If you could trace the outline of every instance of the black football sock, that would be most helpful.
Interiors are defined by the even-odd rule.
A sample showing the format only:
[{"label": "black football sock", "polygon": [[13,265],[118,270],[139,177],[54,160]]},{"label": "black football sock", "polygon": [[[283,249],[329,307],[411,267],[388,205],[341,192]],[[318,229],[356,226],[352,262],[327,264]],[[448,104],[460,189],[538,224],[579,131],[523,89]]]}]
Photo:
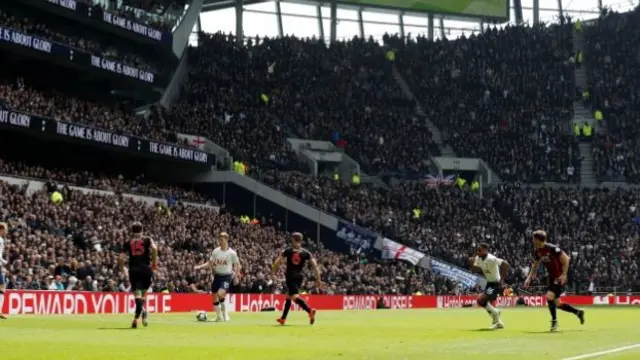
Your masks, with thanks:
[{"label": "black football sock", "polygon": [[310,313],[311,310],[307,303],[302,299],[300,298],[298,298],[295,300],[296,304],[297,304],[308,313]]},{"label": "black football sock", "polygon": [[144,300],[140,298],[136,298],[135,301],[135,319],[139,319],[143,309],[144,305]]},{"label": "black football sock", "polygon": [[557,321],[557,307],[555,303],[555,301],[549,301],[548,299],[548,307],[551,315],[552,321]]},{"label": "black football sock", "polygon": [[559,307],[560,309],[566,312],[569,312],[574,314],[578,314],[579,310],[567,303],[561,303]]},{"label": "black football sock", "polygon": [[290,310],[292,303],[290,299],[287,299],[285,302],[284,308],[283,311],[281,318],[282,319],[286,319]]}]

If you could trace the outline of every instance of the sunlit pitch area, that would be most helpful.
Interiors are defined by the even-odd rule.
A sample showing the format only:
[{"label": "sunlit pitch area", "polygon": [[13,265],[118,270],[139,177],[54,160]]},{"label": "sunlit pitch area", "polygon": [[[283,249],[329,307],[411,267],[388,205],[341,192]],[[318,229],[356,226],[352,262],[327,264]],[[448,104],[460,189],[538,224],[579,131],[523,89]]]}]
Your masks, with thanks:
[{"label": "sunlit pitch area", "polygon": [[523,359],[577,360],[595,358],[618,359],[640,359],[640,340],[637,336],[638,308],[587,309],[587,323],[581,326],[573,315],[559,314],[560,328],[559,333],[549,333],[549,317],[546,308],[507,309],[503,310],[504,330],[487,331],[491,321],[484,311],[476,308],[453,310],[396,310],[319,312],[315,326],[308,325],[308,317],[300,312],[290,313],[288,326],[280,326],[275,321],[278,314],[273,312],[251,313],[235,313],[230,323],[198,322],[194,313],[151,315],[149,328],[129,329],[130,315],[14,316],[0,323],[0,338],[3,359],[123,359],[143,356],[155,359],[186,359],[215,355],[220,359],[298,359],[311,357],[321,359],[421,359],[432,358],[457,360],[484,359]]}]

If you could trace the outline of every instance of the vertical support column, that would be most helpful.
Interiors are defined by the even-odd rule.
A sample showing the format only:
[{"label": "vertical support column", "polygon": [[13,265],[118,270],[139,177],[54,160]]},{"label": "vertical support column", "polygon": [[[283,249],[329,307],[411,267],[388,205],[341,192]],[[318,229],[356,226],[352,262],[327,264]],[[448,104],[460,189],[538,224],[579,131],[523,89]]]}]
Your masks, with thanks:
[{"label": "vertical support column", "polygon": [[427,27],[428,33],[427,31],[429,41],[434,41],[434,17],[433,13],[429,13],[428,16],[428,22]]},{"label": "vertical support column", "polygon": [[336,42],[337,38],[337,5],[335,0],[331,0],[331,7],[330,22],[331,26],[330,33],[330,38],[331,42]]},{"label": "vertical support column", "polygon": [[481,33],[484,33],[485,29],[484,25],[484,21],[480,21],[480,29]]},{"label": "vertical support column", "polygon": [[201,14],[199,14],[196,21],[195,26],[190,35],[193,35],[195,32],[195,39],[197,44],[199,45],[200,32],[201,33],[202,33],[202,29]]},{"label": "vertical support column", "polygon": [[513,0],[513,2],[515,17],[516,24],[521,24],[523,23],[523,19],[522,4],[521,0]]},{"label": "vertical support column", "polygon": [[533,0],[533,20],[534,24],[538,24],[539,22],[540,11],[540,7],[539,0]]},{"label": "vertical support column", "polygon": [[277,21],[278,33],[279,37],[283,37],[284,35],[282,18],[281,5],[280,1],[276,0],[275,3],[276,17]]},{"label": "vertical support column", "polygon": [[363,18],[363,12],[362,8],[359,8],[357,14],[358,18],[359,34],[360,38],[365,39],[364,23]]},{"label": "vertical support column", "polygon": [[603,6],[602,0],[598,0],[598,9],[601,10],[602,10]]},{"label": "vertical support column", "polygon": [[[560,19],[563,19],[563,12],[564,14],[562,0],[557,0],[558,6],[558,15]],[[561,23],[563,23],[563,20],[561,20]]]},{"label": "vertical support column", "polygon": [[446,38],[445,30],[444,25],[444,17],[442,16],[440,16],[439,20],[439,24],[440,34],[442,39]]},{"label": "vertical support column", "polygon": [[244,43],[243,24],[243,0],[235,0],[236,23],[236,41],[239,45],[243,45]]},{"label": "vertical support column", "polygon": [[318,30],[319,36],[322,41],[325,41],[324,24],[323,22],[322,9],[321,5],[316,5],[316,13],[318,25]]},{"label": "vertical support column", "polygon": [[398,22],[400,29],[400,38],[403,39],[403,43],[405,38],[404,19],[404,12],[400,12],[399,15]]}]

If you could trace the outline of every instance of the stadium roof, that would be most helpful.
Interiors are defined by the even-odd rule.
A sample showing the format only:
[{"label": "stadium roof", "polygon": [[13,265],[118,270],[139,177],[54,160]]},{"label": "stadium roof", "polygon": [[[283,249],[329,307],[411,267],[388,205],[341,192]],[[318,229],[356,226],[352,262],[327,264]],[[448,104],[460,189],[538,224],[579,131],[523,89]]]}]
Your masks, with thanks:
[{"label": "stadium roof", "polygon": [[[472,18],[476,19],[485,18],[490,18],[495,19],[508,17],[508,5],[510,0],[449,0],[447,3],[440,0],[336,0],[339,7],[345,9],[395,13],[399,12],[417,14],[424,14],[430,12],[441,14],[446,14],[448,18],[455,18],[465,20]],[[213,11],[233,7],[236,5],[236,0],[204,0],[202,12]],[[333,1],[311,0],[287,0],[282,2],[302,4],[314,6],[330,6]],[[242,5],[246,6],[254,4],[269,2],[274,2],[274,0],[244,0]],[[477,14],[486,13],[486,16]]]},{"label": "stadium roof", "polygon": [[[233,7],[235,6],[236,2],[235,0],[204,0],[203,3],[202,12],[205,12],[218,10]],[[267,0],[244,0],[244,6],[263,2]]]},{"label": "stadium roof", "polygon": [[[294,34],[301,37],[323,36],[328,40],[330,29],[330,1],[292,0],[277,1],[271,0],[243,0],[243,32],[246,37],[263,36],[271,37],[286,34]],[[368,3],[386,3],[393,2],[414,3],[420,1],[442,2],[439,0],[339,0],[337,15],[337,39],[347,39],[356,36],[372,36],[378,40],[386,33],[410,34],[414,35],[421,34],[427,36],[429,32],[426,14],[407,9],[390,9],[364,5]],[[575,18],[587,19],[599,17],[599,6],[607,7],[620,12],[628,11],[637,6],[640,0],[519,0],[522,8],[522,18],[524,23],[533,23],[535,19],[544,22],[557,22],[561,8],[563,13]],[[227,33],[236,33],[235,0],[204,0],[200,31],[212,33],[220,31]],[[442,37],[455,38],[461,35],[481,31],[482,25],[478,17],[447,15],[436,14],[434,38]],[[510,6],[508,22],[515,23],[516,8]],[[449,2],[461,1],[468,3],[475,1],[497,2],[502,0],[449,0]],[[532,11],[537,3],[538,12]],[[511,5],[516,1],[508,0]]]}]

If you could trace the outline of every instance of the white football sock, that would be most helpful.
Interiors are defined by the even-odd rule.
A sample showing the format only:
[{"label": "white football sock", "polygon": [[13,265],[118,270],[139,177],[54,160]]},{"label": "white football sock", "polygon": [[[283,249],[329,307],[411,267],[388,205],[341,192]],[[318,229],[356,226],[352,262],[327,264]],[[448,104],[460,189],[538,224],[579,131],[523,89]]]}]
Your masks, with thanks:
[{"label": "white football sock", "polygon": [[489,313],[492,318],[497,319],[499,318],[499,314],[498,310],[494,307],[488,302],[487,303],[485,306],[485,308]]}]

